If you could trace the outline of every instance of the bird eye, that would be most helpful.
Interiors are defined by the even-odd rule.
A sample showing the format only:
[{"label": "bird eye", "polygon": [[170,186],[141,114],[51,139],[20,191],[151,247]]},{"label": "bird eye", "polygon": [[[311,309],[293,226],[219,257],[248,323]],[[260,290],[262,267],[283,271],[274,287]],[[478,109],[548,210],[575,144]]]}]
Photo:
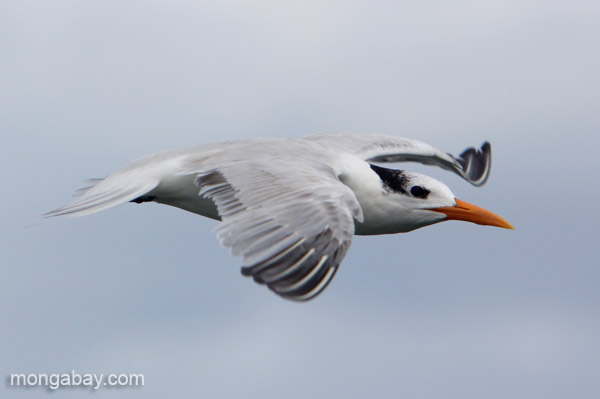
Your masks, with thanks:
[{"label": "bird eye", "polygon": [[419,198],[427,198],[429,191],[424,188],[421,186],[416,185],[416,186],[411,187],[410,191],[413,196]]}]

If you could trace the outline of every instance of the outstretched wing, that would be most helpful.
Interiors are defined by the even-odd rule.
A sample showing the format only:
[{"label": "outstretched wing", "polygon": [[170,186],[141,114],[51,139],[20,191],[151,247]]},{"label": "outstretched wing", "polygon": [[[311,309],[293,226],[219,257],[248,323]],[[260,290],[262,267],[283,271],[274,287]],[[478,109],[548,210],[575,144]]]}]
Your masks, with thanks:
[{"label": "outstretched wing", "polygon": [[339,180],[328,160],[328,154],[321,146],[295,139],[295,145],[286,145],[287,140],[255,140],[247,142],[233,142],[158,154],[140,159],[83,191],[83,195],[71,204],[46,214],[46,216],[70,215],[78,216],[96,212],[148,195],[159,200],[161,193],[183,196],[184,200],[207,198],[215,203],[222,223],[217,227],[217,235],[222,245],[231,249],[234,255],[243,257],[242,273],[267,286],[282,297],[301,301],[311,299],[322,291],[331,280],[350,246],[354,230],[354,219],[363,222],[362,210],[353,192]]},{"label": "outstretched wing", "polygon": [[252,276],[256,282],[267,285],[274,292],[286,298],[301,301],[315,297],[328,285],[349,248],[354,232],[354,219],[362,221],[362,210],[353,192],[341,183],[330,166],[317,161],[308,161],[304,158],[288,155],[284,157],[271,156],[252,161],[224,163],[213,169],[198,173],[196,182],[200,188],[200,195],[211,198],[215,203],[223,222],[217,227],[217,236],[223,246],[231,248],[232,254],[243,258],[242,274]]},{"label": "outstretched wing", "polygon": [[369,162],[395,162],[412,161],[430,165],[434,165],[454,172],[475,186],[481,186],[487,181],[491,168],[491,144],[485,141],[480,149],[468,148],[457,157],[440,151],[425,143],[415,140],[392,136],[376,134],[340,133],[325,133],[304,137],[303,139],[320,143],[326,146],[349,152]]}]

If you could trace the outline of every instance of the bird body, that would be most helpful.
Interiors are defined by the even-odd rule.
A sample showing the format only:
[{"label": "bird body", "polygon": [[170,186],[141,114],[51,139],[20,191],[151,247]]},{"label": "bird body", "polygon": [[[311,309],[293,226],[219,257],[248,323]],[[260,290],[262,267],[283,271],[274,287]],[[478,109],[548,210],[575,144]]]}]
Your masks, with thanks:
[{"label": "bird body", "polygon": [[231,249],[233,255],[244,257],[242,272],[285,298],[296,300],[307,300],[316,296],[328,285],[349,248],[353,235],[370,235],[406,232],[449,219],[464,220],[501,227],[513,228],[508,222],[490,212],[456,199],[448,187],[429,176],[381,167],[381,163],[411,161],[438,166],[456,173],[476,186],[484,184],[489,175],[491,160],[491,146],[485,142],[480,151],[470,147],[457,158],[419,141],[377,134],[327,133],[296,139],[260,139],[209,144],[178,151],[169,151],[141,158],[90,187],[81,190],[81,197],[65,207],[49,212],[46,216],[72,215],[77,216],[98,212],[127,202],[155,202],[174,206],[221,222],[216,231],[222,245]]}]

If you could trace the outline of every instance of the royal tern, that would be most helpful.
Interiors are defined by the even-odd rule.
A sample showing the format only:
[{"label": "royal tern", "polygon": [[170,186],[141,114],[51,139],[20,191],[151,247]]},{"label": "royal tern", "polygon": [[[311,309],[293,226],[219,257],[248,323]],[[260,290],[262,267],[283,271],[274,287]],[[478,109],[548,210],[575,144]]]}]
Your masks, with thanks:
[{"label": "royal tern", "polygon": [[260,139],[209,144],[183,150],[165,152],[141,158],[104,179],[98,179],[93,186],[80,190],[81,196],[71,204],[48,213],[44,216],[81,216],[108,209],[127,202],[155,202],[174,206],[221,222],[216,229],[217,236],[223,246],[231,249],[233,255],[243,257],[242,274],[248,276],[285,298],[302,301],[314,298],[329,284],[351,243],[353,235],[373,235],[406,232],[447,220],[460,220],[510,229],[514,228],[506,220],[486,210],[457,199],[446,185],[426,175],[381,167],[382,163],[412,161],[441,167],[457,174],[475,186],[482,186],[489,176],[491,161],[491,146],[486,141],[479,150],[470,147],[457,158],[419,141],[379,134],[327,133],[295,139]]}]

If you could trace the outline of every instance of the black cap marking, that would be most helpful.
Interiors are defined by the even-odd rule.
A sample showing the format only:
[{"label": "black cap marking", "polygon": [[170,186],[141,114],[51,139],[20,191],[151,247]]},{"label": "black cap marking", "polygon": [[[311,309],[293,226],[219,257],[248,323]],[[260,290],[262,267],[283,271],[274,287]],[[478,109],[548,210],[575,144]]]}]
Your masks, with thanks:
[{"label": "black cap marking", "polygon": [[409,180],[404,171],[400,170],[390,169],[371,164],[370,165],[371,169],[377,173],[386,188],[398,193],[407,194],[406,185]]}]

